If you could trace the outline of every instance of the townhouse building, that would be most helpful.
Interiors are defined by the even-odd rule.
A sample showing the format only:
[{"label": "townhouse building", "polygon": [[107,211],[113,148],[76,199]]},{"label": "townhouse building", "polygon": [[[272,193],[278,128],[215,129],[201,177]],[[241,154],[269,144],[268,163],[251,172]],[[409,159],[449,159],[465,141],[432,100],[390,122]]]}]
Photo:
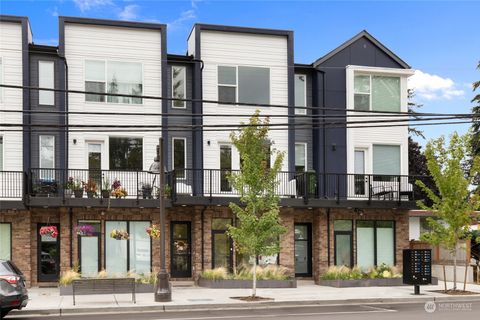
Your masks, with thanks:
[{"label": "townhouse building", "polygon": [[[78,266],[85,277],[104,269],[109,273],[128,272],[146,273],[159,271],[159,240],[148,236],[145,229],[159,220],[158,197],[159,175],[148,170],[154,160],[159,137],[163,137],[167,187],[167,211],[166,246],[167,268],[173,279],[196,279],[202,270],[219,267],[232,268],[246,261],[236,254],[232,243],[226,234],[227,225],[237,223],[227,204],[238,199],[238,193],[228,182],[227,175],[240,169],[240,157],[229,137],[232,127],[216,130],[224,125],[244,123],[258,108],[274,124],[269,134],[271,147],[286,153],[277,188],[281,203],[281,218],[288,231],[280,238],[281,252],[273,257],[259,257],[260,263],[281,264],[297,277],[318,279],[330,265],[369,267],[383,263],[402,267],[402,249],[409,247],[408,211],[415,207],[416,191],[408,174],[408,127],[378,127],[355,123],[361,119],[390,119],[391,113],[407,111],[407,78],[414,73],[409,66],[365,30],[311,64],[294,63],[294,31],[199,24],[195,24],[187,39],[188,49],[185,55],[167,54],[166,25],[160,24],[65,17],[59,17],[59,47],[33,44],[27,17],[0,16],[0,80],[2,84],[20,86],[24,88],[2,87],[0,98],[0,258],[12,259],[26,275],[29,285],[54,284],[62,271]],[[59,232],[57,238],[39,234],[42,226],[56,226]],[[116,240],[109,235],[115,229],[126,230],[130,236],[128,240]],[[89,234],[82,234],[79,226],[89,226]],[[57,89],[53,91],[30,89],[26,86]],[[18,124],[15,132],[7,124]]]}]

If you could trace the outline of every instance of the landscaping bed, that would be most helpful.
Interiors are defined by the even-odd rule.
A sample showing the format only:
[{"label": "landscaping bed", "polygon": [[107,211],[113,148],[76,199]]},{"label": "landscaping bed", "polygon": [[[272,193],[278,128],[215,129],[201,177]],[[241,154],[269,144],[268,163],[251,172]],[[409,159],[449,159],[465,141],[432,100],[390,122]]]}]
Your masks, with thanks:
[{"label": "landscaping bed", "polygon": [[[215,279],[217,280],[205,279],[200,277],[197,282],[197,286],[203,287],[221,289],[233,289],[246,288],[244,289],[252,288],[252,280],[246,280],[224,279]],[[297,288],[296,279],[291,279],[289,280],[257,280],[257,288]]]}]

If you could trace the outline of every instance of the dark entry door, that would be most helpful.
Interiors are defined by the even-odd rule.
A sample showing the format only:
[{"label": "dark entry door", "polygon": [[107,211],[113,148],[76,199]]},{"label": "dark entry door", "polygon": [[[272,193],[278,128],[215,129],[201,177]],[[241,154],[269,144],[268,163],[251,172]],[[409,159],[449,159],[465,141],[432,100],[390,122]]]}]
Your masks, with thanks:
[{"label": "dark entry door", "polygon": [[191,277],[191,222],[172,222],[171,225],[171,273],[172,277],[176,278],[187,277]]},{"label": "dark entry door", "polygon": [[232,244],[230,239],[227,234],[223,231],[217,230],[212,230],[212,257],[213,255],[212,264],[212,268],[216,268],[223,267],[230,271],[232,270]]},{"label": "dark entry door", "polygon": [[295,224],[295,229],[294,233],[295,241],[295,276],[307,277],[311,276],[311,268],[312,264],[311,257],[311,250],[312,246],[311,241],[311,224],[306,223],[304,224]]},{"label": "dark entry door", "polygon": [[56,238],[46,235],[40,235],[40,228],[48,225],[46,224],[38,224],[37,227],[38,247],[37,251],[38,253],[37,257],[38,273],[38,281],[43,282],[53,282],[58,281],[59,276],[60,264],[60,224],[47,224],[55,227],[56,226],[59,233]]}]

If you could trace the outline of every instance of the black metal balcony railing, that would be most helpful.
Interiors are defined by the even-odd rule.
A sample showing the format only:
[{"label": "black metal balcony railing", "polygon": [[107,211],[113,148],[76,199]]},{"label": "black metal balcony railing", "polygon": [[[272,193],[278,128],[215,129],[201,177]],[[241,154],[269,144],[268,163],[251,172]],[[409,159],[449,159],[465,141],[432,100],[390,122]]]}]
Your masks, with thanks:
[{"label": "black metal balcony railing", "polygon": [[[276,194],[281,197],[312,199],[360,200],[414,201],[425,197],[415,183],[416,179],[426,180],[430,177],[395,175],[347,174],[318,174],[314,172],[278,172],[275,190]],[[240,192],[232,187],[227,176],[237,174],[239,170],[199,169],[173,170],[173,195],[190,195],[210,197],[227,196],[239,196]]]},{"label": "black metal balcony railing", "polygon": [[[113,197],[132,199],[151,199],[158,198],[159,192],[159,175],[146,171],[97,170],[79,169],[31,169],[29,182],[27,192],[30,196],[40,197],[93,198],[102,198]],[[171,173],[166,173],[166,182],[171,184]]]},{"label": "black metal balcony railing", "polygon": [[[132,199],[157,199],[159,194],[159,175],[144,171],[99,170],[77,169],[32,169],[27,173],[16,171],[0,171],[0,199],[22,200],[25,195],[36,197],[60,197],[64,198],[77,197],[83,198],[92,197],[115,197],[113,182],[118,180],[126,194],[123,198]],[[278,172],[275,193],[282,198],[289,198],[336,200],[352,200],[413,201],[426,198],[425,194],[415,184],[415,180],[421,180],[432,186],[431,178],[418,176],[354,174],[320,174],[313,172]],[[240,191],[234,189],[230,183],[228,177],[240,172],[233,170],[205,169],[178,169],[166,173],[166,182],[165,193],[175,201],[179,196],[214,197],[239,197]],[[82,181],[92,187],[87,189]],[[79,190],[73,187],[72,182],[77,185]]]},{"label": "black metal balcony railing", "polygon": [[24,172],[18,171],[0,171],[0,198],[4,200],[21,200],[25,192],[24,187]]}]

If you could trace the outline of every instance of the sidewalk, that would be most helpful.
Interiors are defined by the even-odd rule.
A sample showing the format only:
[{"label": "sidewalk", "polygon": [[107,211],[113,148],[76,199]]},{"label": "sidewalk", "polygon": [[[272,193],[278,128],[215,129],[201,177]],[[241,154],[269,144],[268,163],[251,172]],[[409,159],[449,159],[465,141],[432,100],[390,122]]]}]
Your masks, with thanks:
[{"label": "sidewalk", "polygon": [[[443,289],[443,282],[439,282],[439,285],[421,286],[421,295],[417,296],[413,295],[413,286],[388,287],[336,288],[316,285],[311,281],[298,281],[298,287],[294,289],[257,289],[257,295],[275,299],[268,302],[243,302],[229,297],[246,296],[251,293],[251,289],[212,289],[196,287],[172,287],[172,302],[164,303],[154,302],[153,293],[136,294],[137,304],[132,303],[130,294],[104,295],[82,295],[76,297],[76,305],[73,306],[72,296],[60,296],[58,288],[31,288],[29,292],[30,300],[28,306],[15,314],[56,314],[102,312],[123,312],[134,311],[140,308],[144,311],[163,311],[213,309],[256,308],[277,307],[291,305],[323,305],[332,304],[379,303],[384,302],[393,303],[410,302],[480,300],[480,295],[456,296],[451,296],[430,291]],[[467,285],[467,290],[480,293],[480,285]],[[463,288],[463,284],[459,284],[459,288]],[[448,283],[450,289],[452,284]]]}]

